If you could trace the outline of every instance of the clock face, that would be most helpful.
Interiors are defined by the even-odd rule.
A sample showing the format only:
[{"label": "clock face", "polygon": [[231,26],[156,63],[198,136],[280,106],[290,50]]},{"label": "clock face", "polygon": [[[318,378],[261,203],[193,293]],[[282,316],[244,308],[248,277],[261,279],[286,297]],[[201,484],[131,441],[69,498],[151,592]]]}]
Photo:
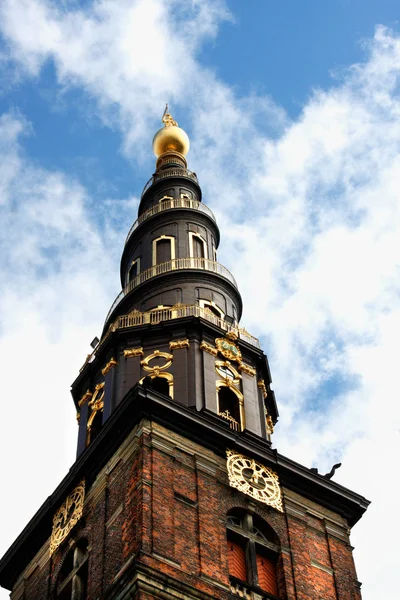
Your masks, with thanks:
[{"label": "clock face", "polygon": [[283,511],[282,502],[282,495],[277,474],[269,468],[254,460],[232,451],[227,451],[228,458],[227,463],[229,482],[231,486],[261,502],[272,506],[278,510]]},{"label": "clock face", "polygon": [[53,526],[50,544],[50,553],[52,554],[67,536],[82,515],[85,490],[84,481],[83,481],[73,490],[53,517]]}]

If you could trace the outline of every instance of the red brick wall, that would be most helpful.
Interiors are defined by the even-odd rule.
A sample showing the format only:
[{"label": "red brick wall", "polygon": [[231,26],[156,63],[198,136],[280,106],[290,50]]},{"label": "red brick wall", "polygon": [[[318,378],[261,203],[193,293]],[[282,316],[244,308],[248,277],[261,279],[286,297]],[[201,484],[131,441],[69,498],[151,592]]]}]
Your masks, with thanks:
[{"label": "red brick wall", "polygon": [[[315,513],[323,515],[325,510],[297,496],[296,503],[305,503],[301,510],[291,510],[291,493],[286,498],[287,511],[283,513],[253,500],[229,486],[224,459],[158,426],[147,424],[142,434],[127,441],[119,454],[98,477],[87,494],[84,515],[71,534],[72,538],[86,537],[89,542],[89,582],[88,600],[100,599],[127,569],[127,561],[133,557],[147,569],[152,569],[171,579],[196,588],[215,598],[229,598],[229,574],[226,541],[226,513],[236,507],[255,513],[271,526],[279,538],[282,552],[278,559],[277,578],[280,600],[360,600],[351,549],[343,526],[342,537],[327,533],[325,517],[316,517]],[[24,600],[43,600],[47,598],[49,567],[34,570],[31,565],[31,573],[24,583]],[[55,552],[51,562],[50,599],[53,595],[61,560],[70,546],[68,540]],[[136,597],[145,600],[154,596],[139,591]],[[326,517],[340,522],[340,517],[331,514]]]}]

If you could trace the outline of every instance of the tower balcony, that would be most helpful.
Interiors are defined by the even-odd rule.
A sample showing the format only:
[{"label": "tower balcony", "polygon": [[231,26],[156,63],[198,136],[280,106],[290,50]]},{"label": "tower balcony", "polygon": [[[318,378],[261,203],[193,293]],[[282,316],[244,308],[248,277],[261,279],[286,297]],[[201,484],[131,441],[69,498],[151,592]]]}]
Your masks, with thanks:
[{"label": "tower balcony", "polygon": [[169,177],[181,177],[189,179],[193,181],[198,185],[197,175],[193,172],[187,169],[183,168],[175,167],[158,170],[149,180],[144,187],[142,193],[142,197],[149,188],[156,183],[161,180]]},{"label": "tower balcony", "polygon": [[145,221],[155,215],[167,210],[180,208],[197,210],[205,214],[216,223],[215,217],[212,211],[200,201],[186,198],[179,198],[175,199],[165,200],[153,206],[141,214],[132,226],[128,233],[125,243],[126,245],[134,231]]},{"label": "tower balcony", "polygon": [[[198,305],[190,305],[178,304],[172,307],[164,307],[142,312],[138,310],[134,310],[127,314],[118,316],[115,321],[111,323],[100,341],[101,346],[111,333],[119,329],[123,329],[137,327],[144,325],[156,325],[160,323],[187,317],[198,317],[203,318],[227,333],[231,332],[235,332],[238,338],[259,349],[260,349],[260,343],[258,339],[252,335],[244,328],[239,327],[224,320],[205,308]],[[219,415],[229,421],[233,421],[225,413]],[[238,430],[238,424],[230,426],[233,430]]]},{"label": "tower balcony", "polygon": [[138,274],[118,295],[114,301],[107,315],[105,322],[107,323],[111,315],[120,302],[133,290],[142,284],[155,277],[176,271],[193,270],[200,270],[214,273],[222,277],[227,280],[237,289],[237,284],[235,279],[228,269],[218,262],[208,259],[203,258],[186,257],[175,259],[155,265]]}]

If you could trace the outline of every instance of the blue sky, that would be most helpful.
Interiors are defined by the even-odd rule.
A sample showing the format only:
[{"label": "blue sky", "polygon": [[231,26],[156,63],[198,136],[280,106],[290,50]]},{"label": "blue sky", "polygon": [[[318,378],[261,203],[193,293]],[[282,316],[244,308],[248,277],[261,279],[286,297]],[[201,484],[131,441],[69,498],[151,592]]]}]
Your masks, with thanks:
[{"label": "blue sky", "polygon": [[[374,501],[352,535],[364,600],[395,597],[395,558],[380,565],[371,551],[371,530],[396,557],[395,537],[389,517],[396,487],[391,488],[391,461],[378,458],[398,454],[400,421],[395,378],[400,326],[399,277],[400,104],[399,100],[400,30],[395,1],[223,1],[103,0],[99,2],[28,0],[4,0],[0,7],[0,186],[1,242],[0,355],[3,366],[7,416],[1,422],[0,440],[3,457],[13,447],[12,458],[4,463],[4,477],[16,492],[3,498],[1,552],[5,550],[71,466],[76,446],[76,424],[69,389],[119,288],[119,259],[127,231],[135,219],[139,195],[155,166],[150,144],[168,100],[173,115],[191,138],[189,167],[197,172],[206,202],[217,215],[222,235],[218,258],[237,278],[245,306],[242,325],[260,338],[269,359],[281,417],[273,441],[278,450],[324,472],[340,459],[344,464],[334,478]],[[30,489],[29,499],[15,511],[15,496],[26,496],[24,484]],[[23,378],[16,357],[26,360]],[[378,485],[370,472],[378,473],[383,484]]]}]

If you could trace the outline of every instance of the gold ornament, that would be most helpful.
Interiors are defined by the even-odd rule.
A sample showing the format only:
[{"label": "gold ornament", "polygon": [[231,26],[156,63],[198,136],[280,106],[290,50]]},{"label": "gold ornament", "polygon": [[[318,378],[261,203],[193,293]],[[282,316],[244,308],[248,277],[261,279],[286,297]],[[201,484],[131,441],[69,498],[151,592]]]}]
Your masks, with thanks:
[{"label": "gold ornament", "polygon": [[213,355],[213,356],[217,356],[218,352],[218,350],[217,349],[206,342],[204,341],[202,341],[200,345],[200,349],[209,353]]},{"label": "gold ornament", "polygon": [[85,404],[87,400],[89,400],[92,396],[92,394],[88,389],[83,396],[81,398],[78,403],[78,404],[80,407],[84,404]]},{"label": "gold ornament", "polygon": [[95,386],[95,391],[90,401],[89,400],[89,405],[92,410],[93,411],[97,411],[102,409],[104,404],[105,384],[104,382],[100,383]]},{"label": "gold ornament", "polygon": [[189,347],[189,339],[184,339],[180,340],[172,341],[169,343],[169,346],[170,350],[179,349],[186,347],[190,348]]},{"label": "gold ornament", "polygon": [[168,110],[168,105],[167,105],[163,116],[162,121],[165,126],[157,131],[153,139],[153,151],[157,158],[158,157],[167,152],[176,152],[184,156],[186,156],[189,150],[190,146],[189,138],[184,130],[178,127],[178,123],[174,120]]},{"label": "gold ornament", "polygon": [[216,361],[215,366],[216,372],[223,378],[227,385],[233,384],[237,386],[240,382],[241,376],[238,372],[229,361]]},{"label": "gold ornament", "polygon": [[275,472],[256,461],[243,455],[238,454],[231,450],[227,450],[227,467],[229,480],[229,484],[233,487],[259,501],[271,506],[283,513],[282,496],[278,476]]},{"label": "gold ornament", "polygon": [[267,398],[267,389],[264,380],[258,380],[257,384],[258,386],[261,390],[263,394],[264,398]]},{"label": "gold ornament", "polygon": [[274,431],[274,427],[272,418],[270,415],[266,414],[266,424],[267,432],[270,436]]},{"label": "gold ornament", "polygon": [[[140,362],[144,370],[148,372],[154,372],[155,370],[160,371],[166,369],[172,365],[173,355],[169,353],[158,351],[160,350],[156,350]],[[161,365],[156,365],[155,367],[151,367],[149,364],[150,361],[160,357],[166,360],[165,364]]]},{"label": "gold ornament", "polygon": [[101,371],[104,377],[113,367],[114,367],[117,365],[117,361],[113,358],[110,359],[110,360]]},{"label": "gold ornament", "polygon": [[218,350],[223,356],[229,360],[233,360],[240,363],[242,361],[242,357],[241,352],[238,346],[232,341],[228,339],[224,338],[217,338],[215,341]]},{"label": "gold ornament", "polygon": [[136,348],[128,349],[124,350],[124,357],[126,358],[139,356],[143,356],[144,354],[143,348],[141,347]]},{"label": "gold ornament", "polygon": [[256,374],[256,369],[253,368],[246,364],[242,362],[238,366],[238,370],[251,376],[255,376]]},{"label": "gold ornament", "polygon": [[81,517],[83,512],[83,508],[85,493],[85,482],[83,479],[76,488],[70,494],[55,514],[53,518],[53,525],[50,543],[50,556],[65,539],[69,533]]}]

